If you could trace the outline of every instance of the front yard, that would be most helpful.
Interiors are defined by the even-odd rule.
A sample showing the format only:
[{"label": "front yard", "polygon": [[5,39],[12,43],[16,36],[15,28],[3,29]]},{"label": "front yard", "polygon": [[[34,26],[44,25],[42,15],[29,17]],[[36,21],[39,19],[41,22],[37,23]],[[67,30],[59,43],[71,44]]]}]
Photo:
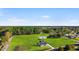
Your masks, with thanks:
[{"label": "front yard", "polygon": [[[41,51],[49,49],[49,47],[47,46],[42,47],[38,46],[35,45],[39,42],[38,38],[39,40],[40,34],[33,34],[31,35],[15,35],[14,38],[13,38],[11,43],[10,44],[10,48],[9,46],[8,51],[12,51],[16,50],[17,46],[18,47],[22,48],[22,50],[27,51]],[[75,42],[75,40],[74,39],[70,39],[58,38],[49,38],[45,39],[45,41],[46,42],[51,45],[51,46],[56,48],[57,47],[64,46],[68,44],[74,44]],[[49,34],[44,34],[46,36]]]}]

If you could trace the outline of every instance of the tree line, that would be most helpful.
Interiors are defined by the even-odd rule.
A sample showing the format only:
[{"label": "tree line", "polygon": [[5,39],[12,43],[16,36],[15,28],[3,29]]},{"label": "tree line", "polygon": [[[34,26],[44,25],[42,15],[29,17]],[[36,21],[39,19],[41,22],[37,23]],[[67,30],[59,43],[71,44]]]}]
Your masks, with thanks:
[{"label": "tree line", "polygon": [[40,34],[40,32],[46,33],[50,34],[48,33],[53,34],[54,34],[58,33],[62,35],[68,33],[72,31],[79,32],[79,27],[75,26],[1,26],[0,28],[0,37],[2,33],[1,32],[6,31],[12,32],[13,35],[17,35],[26,34]]}]

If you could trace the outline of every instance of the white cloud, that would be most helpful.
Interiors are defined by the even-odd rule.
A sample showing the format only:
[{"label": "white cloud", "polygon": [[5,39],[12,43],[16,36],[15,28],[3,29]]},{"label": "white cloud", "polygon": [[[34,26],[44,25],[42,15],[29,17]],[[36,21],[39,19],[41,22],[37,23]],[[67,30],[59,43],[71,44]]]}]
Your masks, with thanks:
[{"label": "white cloud", "polygon": [[50,16],[46,15],[40,17],[44,18],[50,18]]},{"label": "white cloud", "polygon": [[14,17],[12,17],[5,20],[6,21],[1,21],[0,23],[0,27],[1,25],[4,26],[21,26],[25,25],[29,23],[29,21],[25,19],[21,19]]},{"label": "white cloud", "polygon": [[25,22],[27,21],[23,19],[19,19],[14,17],[15,18],[9,18],[8,21],[11,22]]},{"label": "white cloud", "polygon": [[[70,19],[58,20],[50,19],[52,20],[48,19],[50,20],[42,20],[42,19],[38,21],[36,21],[32,19],[33,20],[29,19],[31,20],[27,19],[22,19],[14,17],[10,17],[12,18],[8,18],[8,19],[4,21],[0,21],[0,25],[3,25],[8,26],[6,25],[14,26],[18,26],[16,25],[21,26],[30,26],[28,25],[33,26],[79,26],[79,20],[75,18],[76,19]],[[49,16],[45,16],[43,17],[47,17]]]},{"label": "white cloud", "polygon": [[58,21],[56,24],[58,23],[59,25],[66,26],[79,26],[79,20],[77,19],[64,19],[66,20]]},{"label": "white cloud", "polygon": [[73,19],[69,22],[74,23],[78,23],[79,21],[78,19]]}]

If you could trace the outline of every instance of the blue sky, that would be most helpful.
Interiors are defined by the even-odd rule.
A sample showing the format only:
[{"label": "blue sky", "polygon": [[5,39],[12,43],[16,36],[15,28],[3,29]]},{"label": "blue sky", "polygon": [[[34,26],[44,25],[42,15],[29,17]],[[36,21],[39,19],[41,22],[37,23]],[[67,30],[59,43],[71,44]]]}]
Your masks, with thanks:
[{"label": "blue sky", "polygon": [[23,26],[79,26],[79,8],[0,8],[0,25],[3,26],[18,26],[16,25]]}]

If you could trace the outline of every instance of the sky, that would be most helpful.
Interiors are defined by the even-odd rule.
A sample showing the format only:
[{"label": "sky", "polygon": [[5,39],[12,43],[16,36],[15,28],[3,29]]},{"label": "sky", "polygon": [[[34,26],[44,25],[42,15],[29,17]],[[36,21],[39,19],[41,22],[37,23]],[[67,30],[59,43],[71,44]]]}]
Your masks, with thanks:
[{"label": "sky", "polygon": [[79,8],[0,8],[0,26],[79,26]]}]

